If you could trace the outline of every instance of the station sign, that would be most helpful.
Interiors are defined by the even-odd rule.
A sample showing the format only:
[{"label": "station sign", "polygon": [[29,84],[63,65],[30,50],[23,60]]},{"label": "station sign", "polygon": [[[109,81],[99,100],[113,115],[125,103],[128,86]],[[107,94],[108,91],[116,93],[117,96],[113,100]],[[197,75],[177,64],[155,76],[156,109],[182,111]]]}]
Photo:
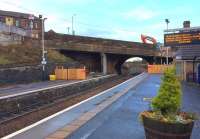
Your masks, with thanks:
[{"label": "station sign", "polygon": [[192,31],[190,32],[185,32],[177,33],[165,34],[164,37],[164,42],[165,46],[180,46],[189,45],[187,46],[192,45],[200,45],[200,31]]}]

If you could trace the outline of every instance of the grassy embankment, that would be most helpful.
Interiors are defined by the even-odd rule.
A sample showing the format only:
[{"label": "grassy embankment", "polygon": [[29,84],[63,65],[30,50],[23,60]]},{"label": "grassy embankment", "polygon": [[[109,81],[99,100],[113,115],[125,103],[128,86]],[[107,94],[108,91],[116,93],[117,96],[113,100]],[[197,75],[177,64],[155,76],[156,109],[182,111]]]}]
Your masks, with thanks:
[{"label": "grassy embankment", "polygon": [[[40,47],[36,47],[20,45],[13,45],[9,46],[0,46],[0,65],[17,64],[37,64],[41,62],[41,49]],[[58,51],[54,50],[48,50],[47,56],[48,58],[48,62],[58,62],[56,63],[65,62],[70,62],[74,61],[72,59],[61,54]]]}]

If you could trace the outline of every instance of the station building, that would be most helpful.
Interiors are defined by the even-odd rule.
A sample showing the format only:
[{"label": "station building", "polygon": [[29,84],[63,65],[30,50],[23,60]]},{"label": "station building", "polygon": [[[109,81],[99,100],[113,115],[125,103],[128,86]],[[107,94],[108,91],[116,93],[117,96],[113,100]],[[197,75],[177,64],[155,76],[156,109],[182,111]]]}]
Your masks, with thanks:
[{"label": "station building", "polygon": [[190,21],[184,21],[183,26],[183,28],[171,29],[165,30],[164,38],[166,47],[171,47],[174,52],[174,59],[176,66],[176,72],[179,78],[184,81],[199,83],[200,85],[200,27],[190,27]]}]

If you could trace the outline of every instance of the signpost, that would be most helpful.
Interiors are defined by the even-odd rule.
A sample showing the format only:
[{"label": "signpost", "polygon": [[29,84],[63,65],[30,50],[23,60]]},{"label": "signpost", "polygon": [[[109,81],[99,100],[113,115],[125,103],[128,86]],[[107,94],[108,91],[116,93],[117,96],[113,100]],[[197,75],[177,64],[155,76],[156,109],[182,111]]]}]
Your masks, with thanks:
[{"label": "signpost", "polygon": [[46,59],[45,58],[45,54],[47,54],[47,50],[46,52],[45,49],[44,44],[45,46],[44,39],[44,30],[45,32],[44,25],[44,21],[48,18],[42,18],[42,15],[39,15],[40,20],[41,18],[42,24],[42,62],[41,60],[42,68],[42,74],[43,78],[42,76],[43,80],[45,80],[45,66],[47,63]]},{"label": "signpost", "polygon": [[187,46],[192,45],[196,45],[200,44],[200,31],[193,31],[189,32],[185,32],[175,33],[165,34],[164,37],[164,42],[165,46],[178,46],[189,45]]}]

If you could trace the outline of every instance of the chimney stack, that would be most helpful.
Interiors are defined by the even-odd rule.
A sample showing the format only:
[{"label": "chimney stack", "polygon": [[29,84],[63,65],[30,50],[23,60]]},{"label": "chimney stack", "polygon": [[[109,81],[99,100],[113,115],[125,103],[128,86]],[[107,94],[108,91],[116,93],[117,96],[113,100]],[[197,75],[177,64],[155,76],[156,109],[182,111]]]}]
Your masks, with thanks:
[{"label": "chimney stack", "polygon": [[183,27],[186,28],[190,28],[190,21],[184,21],[183,23]]}]

